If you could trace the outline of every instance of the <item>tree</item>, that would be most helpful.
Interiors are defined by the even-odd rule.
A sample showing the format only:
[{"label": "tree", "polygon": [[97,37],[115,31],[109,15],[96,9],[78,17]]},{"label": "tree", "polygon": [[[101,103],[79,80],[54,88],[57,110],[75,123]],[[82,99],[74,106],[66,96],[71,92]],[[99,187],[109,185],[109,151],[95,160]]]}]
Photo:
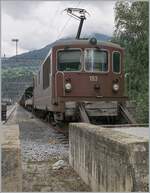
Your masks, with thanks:
[{"label": "tree", "polygon": [[[131,79],[126,82],[130,82],[131,87],[128,93],[130,98],[136,100],[137,104],[137,113],[136,115],[139,122],[148,122],[148,63],[149,65],[148,56],[148,36],[149,12],[148,13],[149,2],[143,1],[130,2],[126,1],[121,1],[116,3],[115,8],[115,27],[114,36],[112,41],[121,44],[125,49],[126,54],[125,67],[125,72],[129,74],[129,79]],[[129,90],[129,84],[128,87]]]}]

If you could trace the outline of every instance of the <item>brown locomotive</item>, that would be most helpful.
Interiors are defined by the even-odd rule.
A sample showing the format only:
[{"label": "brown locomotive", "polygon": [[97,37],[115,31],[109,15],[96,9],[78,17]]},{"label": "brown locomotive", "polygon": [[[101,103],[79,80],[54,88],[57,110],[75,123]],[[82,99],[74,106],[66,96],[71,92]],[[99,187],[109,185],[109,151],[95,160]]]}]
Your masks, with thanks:
[{"label": "brown locomotive", "polygon": [[35,111],[42,112],[43,115],[53,119],[57,122],[64,120],[78,120],[80,119],[85,122],[90,122],[91,118],[100,119],[103,117],[120,117],[118,116],[121,112],[129,122],[134,122],[132,118],[124,107],[123,103],[128,98],[124,96],[124,68],[123,64],[124,58],[124,49],[118,45],[110,42],[102,42],[98,41],[94,38],[88,39],[80,39],[80,35],[83,23],[85,19],[86,10],[75,8],[66,9],[68,14],[80,20],[80,22],[76,38],[75,40],[58,41],[54,44],[44,61],[41,65],[37,74],[34,78],[34,86],[32,104]]},{"label": "brown locomotive", "polygon": [[[45,110],[48,112],[53,112],[55,120],[62,120],[66,117],[76,117],[77,110],[78,104],[84,103],[86,105],[90,104],[90,109],[93,104],[96,104],[97,109],[96,116],[113,116],[117,115],[117,110],[118,102],[125,99],[124,94],[124,80],[123,61],[124,49],[118,45],[113,43],[98,42],[93,38],[89,40],[83,40],[61,41],[55,44],[50,51],[48,55],[43,63],[40,67],[38,74],[34,78],[34,82],[33,103],[35,109]],[[112,101],[114,101],[113,108],[107,108]],[[101,111],[106,108],[109,111],[105,112]],[[93,111],[92,116],[95,116],[95,111]],[[101,103],[101,101],[106,101],[106,103]],[[86,110],[88,111],[88,105]]]}]

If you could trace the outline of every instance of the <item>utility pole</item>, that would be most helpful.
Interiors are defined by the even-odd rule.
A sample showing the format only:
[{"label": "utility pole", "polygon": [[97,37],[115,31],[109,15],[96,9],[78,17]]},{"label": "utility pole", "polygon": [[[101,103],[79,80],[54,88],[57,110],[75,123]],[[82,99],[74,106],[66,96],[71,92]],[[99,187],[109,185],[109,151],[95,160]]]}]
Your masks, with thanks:
[{"label": "utility pole", "polygon": [[19,39],[11,39],[13,40],[11,41],[16,43],[16,57],[18,54],[18,45]]}]

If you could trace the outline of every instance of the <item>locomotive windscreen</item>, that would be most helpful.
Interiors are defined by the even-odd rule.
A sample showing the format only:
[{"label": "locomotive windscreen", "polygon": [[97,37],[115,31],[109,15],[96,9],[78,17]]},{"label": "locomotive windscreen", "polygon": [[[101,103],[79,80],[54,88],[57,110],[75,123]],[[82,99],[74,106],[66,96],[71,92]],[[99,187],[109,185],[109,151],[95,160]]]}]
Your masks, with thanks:
[{"label": "locomotive windscreen", "polygon": [[100,50],[94,49],[86,49],[84,53],[85,61],[85,70],[91,72],[107,72],[108,70],[108,55],[107,51]]},{"label": "locomotive windscreen", "polygon": [[80,71],[81,69],[81,64],[80,60],[81,56],[81,50],[60,50],[59,52],[58,50],[57,59],[57,69],[60,71]]}]

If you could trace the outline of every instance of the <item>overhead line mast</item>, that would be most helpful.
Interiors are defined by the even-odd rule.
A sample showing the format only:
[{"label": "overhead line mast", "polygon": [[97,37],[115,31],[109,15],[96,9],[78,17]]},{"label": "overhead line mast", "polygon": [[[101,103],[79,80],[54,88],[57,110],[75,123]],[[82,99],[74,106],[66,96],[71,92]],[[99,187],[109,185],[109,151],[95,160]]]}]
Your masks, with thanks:
[{"label": "overhead line mast", "polygon": [[68,13],[67,14],[74,18],[78,20],[80,20],[80,22],[77,33],[76,38],[76,39],[80,39],[80,36],[83,25],[83,23],[86,18],[86,16],[84,15],[88,14],[89,16],[89,14],[85,9],[77,8],[68,8],[64,10]]}]

